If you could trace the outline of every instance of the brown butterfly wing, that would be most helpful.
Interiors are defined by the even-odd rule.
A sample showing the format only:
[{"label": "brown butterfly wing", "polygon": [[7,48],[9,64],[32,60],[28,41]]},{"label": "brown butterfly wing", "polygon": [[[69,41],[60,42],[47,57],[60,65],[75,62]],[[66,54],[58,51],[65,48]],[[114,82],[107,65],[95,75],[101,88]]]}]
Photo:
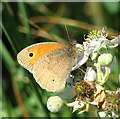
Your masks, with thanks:
[{"label": "brown butterfly wing", "polygon": [[[40,57],[48,52],[50,52],[54,50],[62,48],[64,45],[59,43],[53,42],[46,42],[42,43],[38,43],[30,46],[24,49],[17,55],[17,59],[20,65],[21,65],[32,73],[33,71],[33,67],[34,65]],[[30,53],[33,53],[33,57],[32,54],[30,57]]]},{"label": "brown butterfly wing", "polygon": [[64,89],[66,82],[67,79],[71,71],[74,64],[75,58],[74,60],[74,55],[71,55],[71,51],[70,53],[69,48],[64,48],[56,50],[55,50],[48,53],[40,57],[39,59],[34,66],[33,71],[34,79],[35,77],[36,81],[40,84],[40,86],[48,91],[51,91],[56,92],[61,90]]}]

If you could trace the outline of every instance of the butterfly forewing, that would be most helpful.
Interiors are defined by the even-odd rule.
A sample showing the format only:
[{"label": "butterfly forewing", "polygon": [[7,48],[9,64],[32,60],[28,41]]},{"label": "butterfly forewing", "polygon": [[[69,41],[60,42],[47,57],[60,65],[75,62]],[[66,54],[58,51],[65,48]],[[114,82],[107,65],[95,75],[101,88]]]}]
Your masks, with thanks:
[{"label": "butterfly forewing", "polygon": [[46,42],[42,43],[38,43],[30,46],[24,49],[17,55],[17,59],[19,63],[20,64],[32,73],[33,71],[33,67],[39,58],[43,55],[54,50],[56,50],[62,48],[63,48],[64,45],[59,43],[53,42]]},{"label": "butterfly forewing", "polygon": [[72,55],[68,47],[52,51],[46,54],[45,54],[39,58],[39,59],[34,66],[33,70],[33,74],[36,80],[40,85],[40,86],[48,91],[51,91],[56,92],[61,90],[64,89],[66,82],[67,79],[71,71],[74,64],[75,59],[73,58],[75,58],[73,54]]}]

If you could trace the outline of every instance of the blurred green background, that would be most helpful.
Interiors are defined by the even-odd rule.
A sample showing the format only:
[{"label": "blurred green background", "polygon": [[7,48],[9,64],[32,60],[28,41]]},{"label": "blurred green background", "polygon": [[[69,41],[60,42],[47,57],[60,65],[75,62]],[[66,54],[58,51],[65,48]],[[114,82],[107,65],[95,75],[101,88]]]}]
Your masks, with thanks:
[{"label": "blurred green background", "polygon": [[[68,41],[68,40],[65,28],[65,24],[66,24],[71,38],[76,40],[77,42],[82,43],[84,39],[84,34],[87,34],[90,30],[95,29],[101,29],[105,26],[107,26],[109,34],[110,39],[114,38],[114,36],[118,36],[118,32],[120,31],[119,16],[120,11],[119,10],[119,3],[115,2],[77,2],[65,2],[67,3],[59,2],[13,2],[10,3],[6,2],[2,2],[2,8],[0,9],[2,12],[2,22],[0,23],[2,28],[2,40],[0,40],[0,44],[2,45],[2,50],[0,50],[0,54],[2,55],[2,103],[2,108],[0,108],[0,111],[2,111],[2,117],[72,117],[78,118],[81,117],[97,117],[97,112],[96,107],[92,106],[90,112],[86,112],[78,116],[77,113],[78,112],[72,113],[72,108],[64,107],[60,112],[56,113],[52,113],[47,110],[46,105],[48,97],[55,94],[42,89],[39,86],[35,81],[31,74],[26,70],[19,65],[16,58],[18,52],[24,48],[34,43],[43,42],[50,41],[48,42],[55,41],[60,41],[64,42]],[[119,72],[118,67],[120,67],[119,62],[120,60],[119,55],[120,57],[119,46],[110,52],[117,57],[117,63],[113,71],[110,76],[110,80],[107,81],[105,85],[106,89],[115,90],[118,86],[118,74]],[[71,99],[69,100],[63,100],[66,102],[71,102],[75,99]]]}]

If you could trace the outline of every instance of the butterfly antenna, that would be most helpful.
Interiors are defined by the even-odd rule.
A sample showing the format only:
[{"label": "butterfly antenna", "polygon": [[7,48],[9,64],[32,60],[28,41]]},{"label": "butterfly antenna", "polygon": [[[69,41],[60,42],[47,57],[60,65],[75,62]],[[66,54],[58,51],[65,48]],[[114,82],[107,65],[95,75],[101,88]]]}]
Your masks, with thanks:
[{"label": "butterfly antenna", "polygon": [[67,26],[65,23],[65,27],[67,34],[68,40],[71,41],[68,31]]}]

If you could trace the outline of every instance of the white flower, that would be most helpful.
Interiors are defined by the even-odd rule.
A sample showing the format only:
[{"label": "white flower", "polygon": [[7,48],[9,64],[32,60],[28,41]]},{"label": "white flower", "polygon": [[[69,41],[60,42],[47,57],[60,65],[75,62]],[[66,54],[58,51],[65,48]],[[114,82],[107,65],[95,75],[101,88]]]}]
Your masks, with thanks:
[{"label": "white flower", "polygon": [[84,107],[86,105],[82,102],[80,103],[79,101],[75,101],[74,103],[73,112],[74,112],[79,109]]},{"label": "white flower", "polygon": [[120,45],[120,35],[114,39],[110,40],[108,44],[108,47],[111,48],[118,47],[116,46]]},{"label": "white flower", "polygon": [[86,81],[92,81],[96,80],[96,73],[93,69],[92,67],[87,67],[87,69],[84,79]]},{"label": "white flower", "polygon": [[[88,41],[86,39],[86,42],[83,42],[83,51],[81,47],[82,47],[80,44],[80,49],[82,50],[79,50],[83,52],[80,52],[79,57],[80,55],[81,59],[78,59],[78,63],[71,69],[74,70],[75,70],[85,63],[88,59],[89,55],[96,52],[96,51],[99,52],[100,48],[104,47],[108,48],[106,47],[111,48],[119,46],[117,45],[120,44],[120,35],[114,39],[110,40],[106,39],[106,37],[102,37],[97,39],[93,39]],[[77,46],[78,47],[79,47],[78,43]],[[97,54],[96,55],[97,57]]]},{"label": "white flower", "polygon": [[97,51],[103,46],[107,45],[108,41],[106,38],[97,38],[99,39],[94,39],[89,42],[85,41],[87,42],[83,42],[83,46],[84,50],[82,57],[82,59],[77,63],[79,64],[75,64],[77,65],[73,67],[72,70],[74,70],[81,66],[82,65],[87,61],[90,54]]}]

